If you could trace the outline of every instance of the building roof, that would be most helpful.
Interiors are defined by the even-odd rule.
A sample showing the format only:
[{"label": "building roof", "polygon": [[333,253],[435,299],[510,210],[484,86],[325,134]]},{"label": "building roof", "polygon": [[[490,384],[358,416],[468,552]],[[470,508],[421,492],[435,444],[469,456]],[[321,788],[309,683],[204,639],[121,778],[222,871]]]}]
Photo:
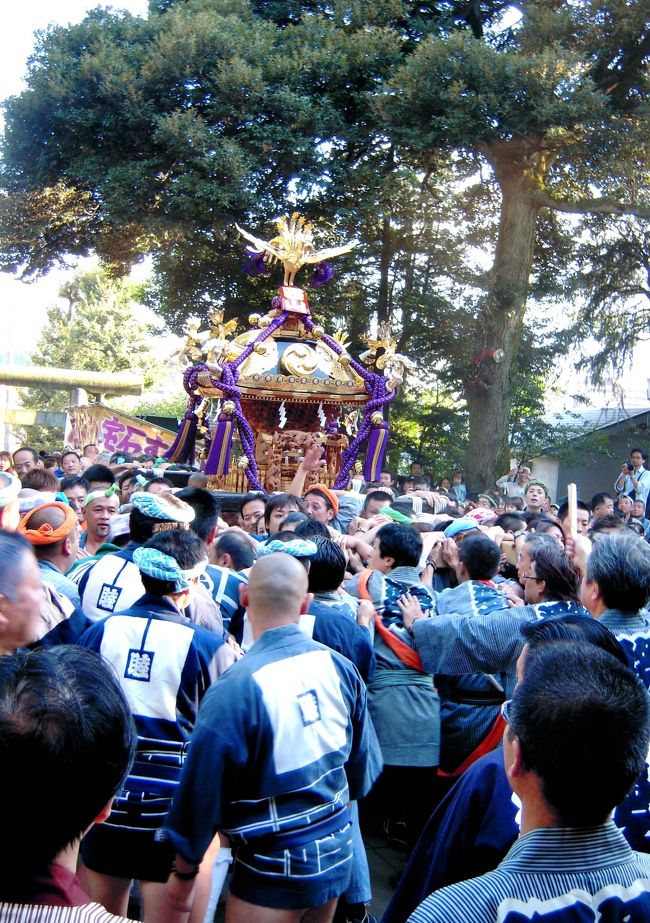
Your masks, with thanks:
[{"label": "building roof", "polygon": [[569,425],[582,426],[587,431],[600,430],[623,423],[629,420],[637,422],[637,418],[644,415],[650,415],[650,402],[646,402],[643,406],[620,407],[622,406],[582,409],[557,413],[546,419],[554,425]]}]

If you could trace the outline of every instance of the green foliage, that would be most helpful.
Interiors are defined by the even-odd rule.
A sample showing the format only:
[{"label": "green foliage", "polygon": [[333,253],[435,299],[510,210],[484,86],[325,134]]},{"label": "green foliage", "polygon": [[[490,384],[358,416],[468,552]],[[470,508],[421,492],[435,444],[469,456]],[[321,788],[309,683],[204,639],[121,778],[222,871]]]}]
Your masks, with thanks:
[{"label": "green foliage", "polygon": [[141,417],[157,416],[174,418],[177,420],[181,419],[187,408],[187,395],[181,388],[177,392],[166,397],[161,397],[157,398],[149,397],[145,394],[141,400],[129,412],[136,416]]},{"label": "green foliage", "polygon": [[[437,479],[465,466],[468,447],[469,412],[460,390],[453,390],[453,384],[463,372],[462,361],[468,361],[462,350],[454,349],[452,344],[434,375],[424,373],[425,381],[413,381],[393,402],[390,413],[391,439],[389,447],[390,464],[403,471],[411,460],[421,460]],[[537,319],[534,336],[531,331],[525,334],[518,357],[514,377],[508,448],[503,460],[506,469],[510,458],[517,458],[524,464],[540,454],[549,452],[564,462],[575,461],[582,452],[602,451],[606,441],[598,434],[591,432],[578,413],[547,414],[544,409],[547,398],[556,392],[553,370],[553,356],[558,342],[556,334],[543,320]],[[422,355],[420,365],[426,368],[426,356]],[[579,396],[573,395],[573,400],[580,401]]]},{"label": "green foliage", "polygon": [[[48,312],[48,320],[31,359],[34,365],[80,370],[105,371],[130,371],[143,373],[146,386],[150,386],[159,375],[159,364],[152,356],[149,343],[153,331],[134,317],[133,308],[138,288],[131,284],[112,280],[99,270],[79,274],[70,282],[61,287],[59,295],[68,302],[67,307],[52,306]],[[64,390],[49,390],[32,388],[24,390],[22,406],[41,410],[64,411],[70,404],[70,394]],[[28,444],[53,447],[61,443],[61,433],[50,427],[29,426],[23,428],[23,435]]]},{"label": "green foliage", "polygon": [[388,461],[391,467],[405,474],[411,461],[420,460],[436,480],[450,475],[453,470],[463,467],[467,448],[468,424],[467,409],[462,400],[448,391],[441,385],[427,385],[411,387],[406,393],[397,397],[391,408],[390,424],[391,430]]},{"label": "green foliage", "polygon": [[598,349],[581,362],[583,367],[588,365],[593,381],[600,383],[611,369],[619,374],[630,359],[635,345],[650,335],[650,224],[630,217],[603,219],[593,222],[590,236],[581,243],[575,259],[575,282],[584,299],[581,303],[571,335],[574,343],[579,343],[589,338],[595,340]]},{"label": "green foliage", "polygon": [[557,132],[575,126],[577,116],[591,124],[603,118],[606,101],[589,83],[576,79],[583,63],[578,53],[559,47],[543,47],[536,53],[527,49],[528,31],[535,33],[535,18],[533,14],[518,34],[518,47],[496,48],[460,33],[423,42],[389,85],[386,94],[378,100],[379,109],[389,118],[396,133],[417,149],[443,148],[448,149],[462,148],[478,151],[484,142],[509,141],[515,135],[545,132],[550,126]]},{"label": "green foliage", "polygon": [[[309,163],[314,124],[319,108],[287,86],[273,26],[254,18],[245,0],[191,0],[145,20],[123,14],[95,10],[79,25],[42,33],[30,65],[27,91],[8,101],[3,172],[4,191],[0,219],[5,268],[33,274],[47,271],[73,243],[72,253],[96,251],[119,272],[146,252],[171,257],[177,247],[198,245],[219,261],[219,230],[246,213],[273,214],[298,168]],[[44,249],[38,226],[28,222],[19,234],[17,220],[40,204],[53,188],[70,203],[66,216],[52,208],[61,230],[50,246]]]},{"label": "green foliage", "polygon": [[[466,419],[472,421],[467,464],[477,484],[492,481],[499,458],[541,415],[548,348],[557,351],[569,340],[535,328],[529,349],[527,306],[531,297],[548,306],[569,302],[577,289],[587,304],[572,331],[577,338],[593,324],[610,345],[632,277],[645,287],[643,247],[630,245],[624,213],[642,215],[648,199],[648,109],[650,32],[644,0],[533,1],[520,7],[521,19],[505,26],[502,0],[446,0],[438,4],[367,0],[150,0],[148,19],[95,9],[80,25],[43,32],[29,66],[27,91],[8,101],[0,205],[0,266],[29,276],[42,273],[69,254],[98,253],[114,277],[147,253],[153,258],[155,276],[143,296],[179,332],[186,317],[219,303],[228,318],[264,308],[279,281],[276,275],[249,280],[234,271],[244,249],[233,222],[267,238],[272,217],[298,207],[323,230],[322,246],[357,237],[362,245],[338,262],[335,282],[310,297],[314,315],[329,326],[346,326],[356,348],[374,320],[390,320],[402,351],[412,355],[433,383],[395,408],[396,431],[406,453],[427,447],[436,459],[435,427],[453,465],[464,446]],[[479,369],[481,356],[496,349],[504,356],[500,364]],[[629,345],[636,335],[631,324],[623,327]],[[587,231],[595,232],[593,246],[584,242]],[[560,218],[557,208],[579,217]]]}]

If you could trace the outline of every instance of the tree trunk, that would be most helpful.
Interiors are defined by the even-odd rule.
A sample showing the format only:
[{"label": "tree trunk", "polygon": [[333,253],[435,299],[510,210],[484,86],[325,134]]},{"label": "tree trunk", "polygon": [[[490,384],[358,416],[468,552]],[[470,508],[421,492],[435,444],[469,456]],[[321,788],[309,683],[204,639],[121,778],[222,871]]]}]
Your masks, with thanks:
[{"label": "tree trunk", "polygon": [[392,258],[392,242],[391,237],[390,216],[384,215],[382,222],[382,231],[380,261],[379,272],[379,283],[377,305],[377,319],[378,325],[389,322],[390,318],[389,271]]},{"label": "tree trunk", "polygon": [[465,394],[470,414],[469,445],[466,466],[467,480],[471,491],[484,490],[494,486],[495,478],[509,469],[508,434],[510,412],[513,368],[520,343],[535,242],[538,207],[534,201],[542,170],[538,146],[525,139],[516,140],[492,146],[484,152],[491,165],[502,192],[502,199],[498,237],[494,262],[491,272],[491,286],[477,321],[472,374],[465,381]]}]

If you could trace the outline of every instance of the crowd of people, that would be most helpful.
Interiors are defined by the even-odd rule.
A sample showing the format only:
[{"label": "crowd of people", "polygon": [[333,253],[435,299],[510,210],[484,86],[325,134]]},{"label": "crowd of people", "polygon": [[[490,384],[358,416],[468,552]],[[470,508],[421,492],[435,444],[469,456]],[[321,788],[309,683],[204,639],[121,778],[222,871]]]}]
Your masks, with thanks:
[{"label": "crowd of people", "polygon": [[383,920],[400,921],[650,920],[650,781],[648,775],[650,659],[650,477],[642,450],[633,449],[614,487],[574,506],[518,464],[486,493],[471,494],[460,471],[433,484],[418,461],[402,477],[385,469],[376,484],[353,480],[343,492],[319,482],[322,448],[308,448],[287,492],[240,497],[237,511],[225,510],[204,473],[186,469],[180,487],[165,460],[104,453],[93,445],[49,454],[26,446],[0,456],[0,768],[8,800],[0,882],[0,921],[116,921],[133,912],[134,881],[144,923],[211,923],[224,892],[226,923],[371,922],[373,893],[364,839],[382,837],[401,852],[405,863]]}]

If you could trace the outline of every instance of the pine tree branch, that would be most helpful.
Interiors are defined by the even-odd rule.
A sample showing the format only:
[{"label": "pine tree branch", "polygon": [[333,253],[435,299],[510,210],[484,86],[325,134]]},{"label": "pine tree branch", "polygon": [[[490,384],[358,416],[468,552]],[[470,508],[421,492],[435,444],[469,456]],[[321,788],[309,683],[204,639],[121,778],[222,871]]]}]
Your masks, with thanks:
[{"label": "pine tree branch", "polygon": [[650,206],[639,204],[622,202],[605,197],[571,200],[557,199],[545,193],[537,193],[536,200],[539,207],[567,213],[580,214],[631,215],[646,220],[650,219]]},{"label": "pine tree branch", "polygon": [[[644,32],[631,38],[621,49],[616,49],[607,55],[603,53],[593,69],[592,76],[597,87],[617,101],[619,105],[624,105],[628,92],[642,77],[645,63],[650,53],[650,28],[646,28]],[[629,107],[634,108],[632,103]]]}]

